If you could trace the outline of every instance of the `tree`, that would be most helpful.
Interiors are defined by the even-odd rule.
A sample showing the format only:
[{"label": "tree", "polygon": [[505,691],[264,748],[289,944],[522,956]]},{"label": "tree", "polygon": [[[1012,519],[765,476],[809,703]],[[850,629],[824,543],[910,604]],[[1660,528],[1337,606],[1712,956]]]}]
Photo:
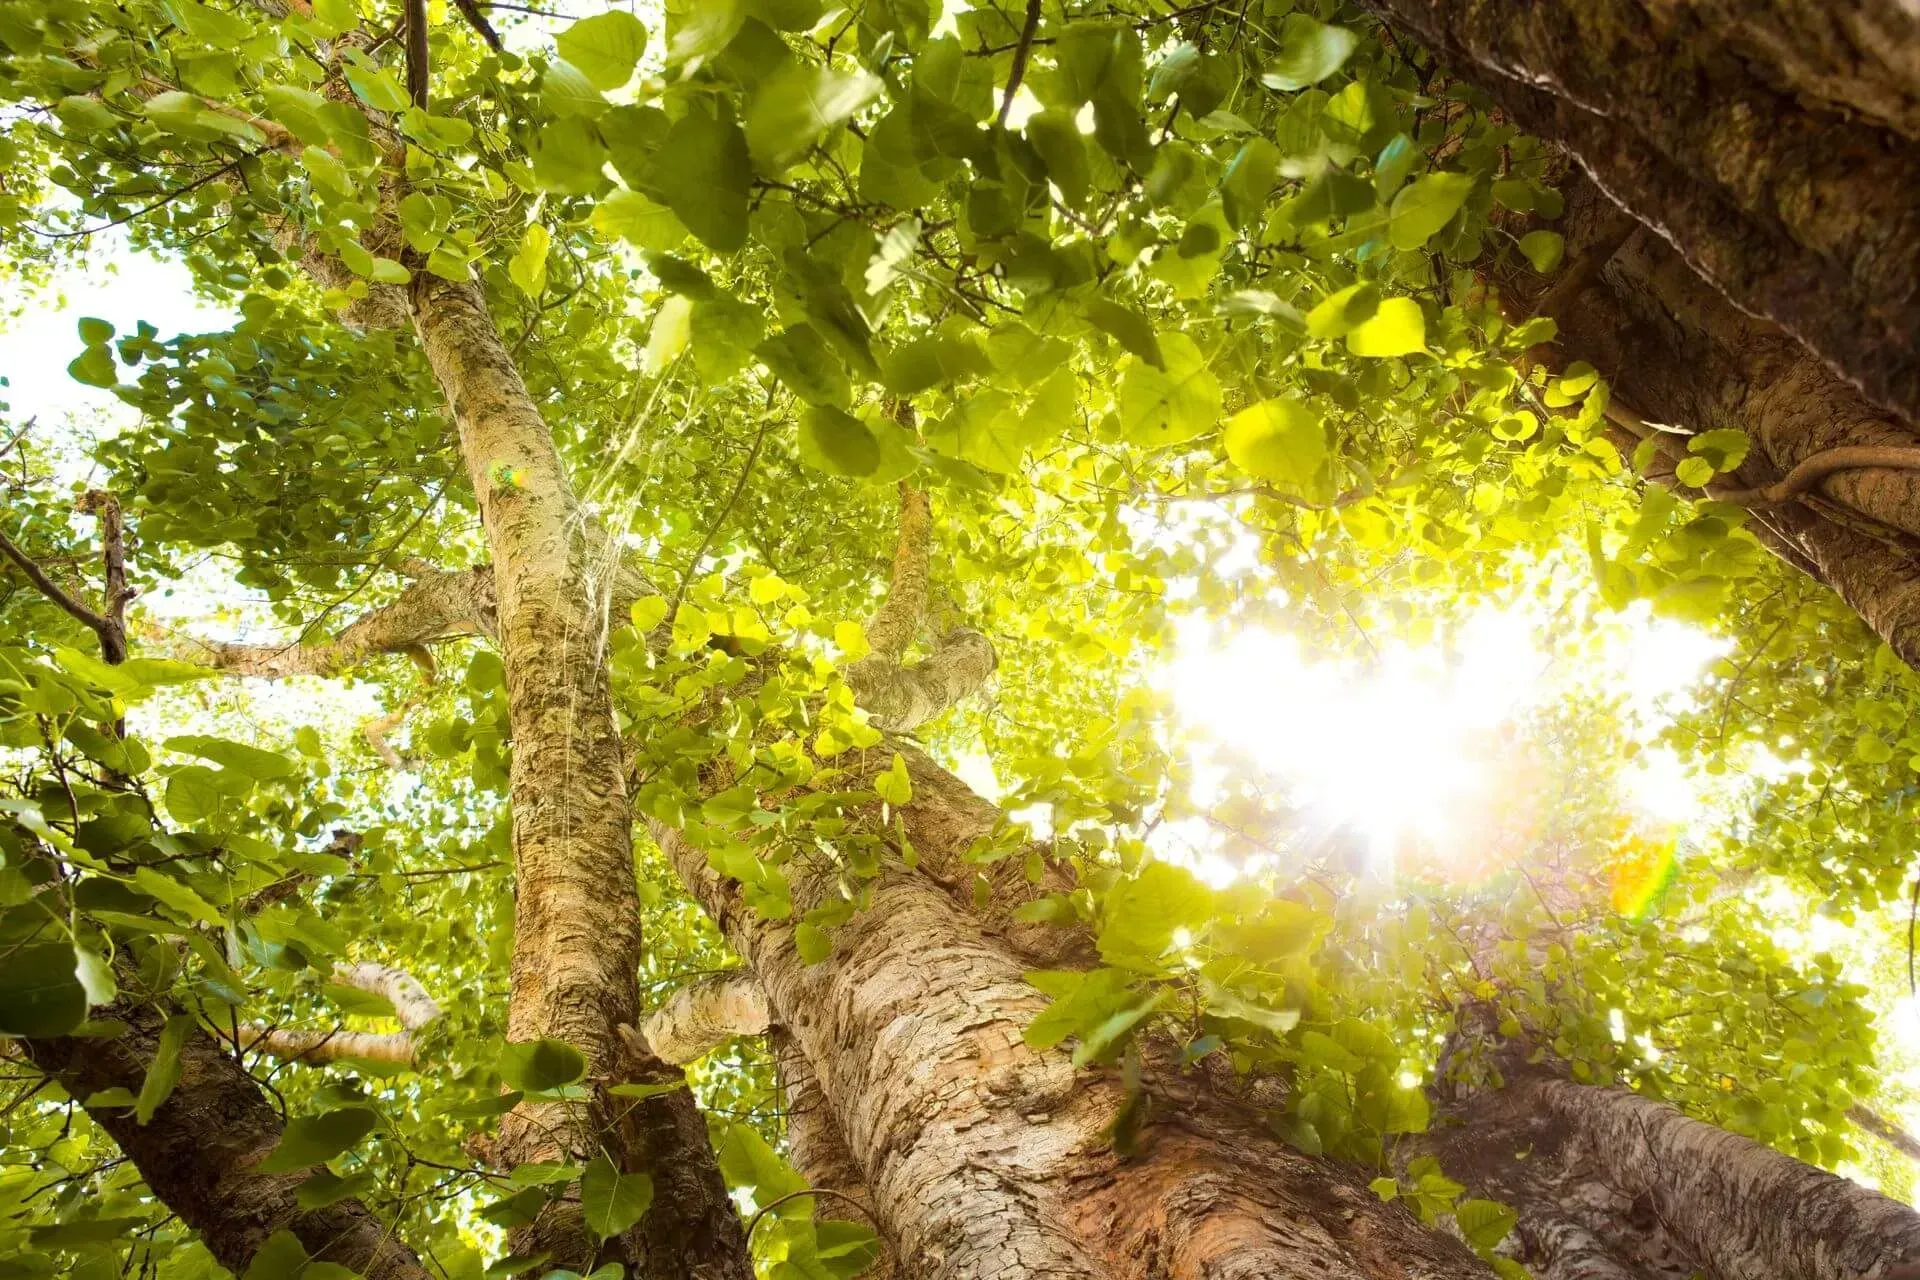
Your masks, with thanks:
[{"label": "tree", "polygon": [[[663,33],[612,9],[512,53],[460,26],[337,0],[244,7],[68,1],[0,19],[11,96],[5,185],[67,200],[0,204],[16,270],[43,271],[44,238],[127,227],[136,244],[179,255],[239,316],[229,332],[171,337],[87,318],[71,373],[139,415],[91,450],[133,532],[103,520],[104,565],[59,514],[60,459],[26,460],[4,549],[28,587],[5,600],[7,742],[25,761],[7,808],[0,1026],[25,1060],[10,1230],[43,1261],[112,1269],[130,1231],[140,1265],[188,1275],[207,1255],[240,1275],[478,1273],[475,1220],[507,1228],[514,1271],[703,1277],[850,1275],[871,1262],[902,1275],[1472,1275],[1579,1263],[1537,1245],[1545,1182],[1499,1161],[1499,1114],[1423,1138],[1435,1049],[1490,1001],[1499,1038],[1542,1046],[1586,1098],[1671,1099],[1787,1187],[1816,1183],[1851,1211],[1746,1242],[1738,1265],[1833,1280],[1920,1255],[1915,1215],[1757,1145],[1834,1166],[1856,1154],[1850,1111],[1870,1090],[1871,1016],[1833,964],[1783,953],[1723,884],[1759,873],[1838,912],[1871,912],[1898,891],[1913,839],[1898,815],[1916,686],[1904,629],[1800,533],[1746,520],[1747,436],[1715,419],[1674,463],[1702,504],[1625,482],[1605,383],[1577,363],[1537,355],[1563,305],[1627,257],[1625,239],[1551,155],[1419,53],[1332,10],[980,8],[942,18],[907,0],[831,15],[807,3],[696,4],[668,12]],[[1379,870],[1250,768],[1206,803],[1188,792],[1179,719],[1139,681],[1183,615],[1360,650],[1544,584],[1585,641],[1632,601],[1734,634],[1705,702],[1661,731],[1709,768],[1775,746],[1804,766],[1765,785],[1816,804],[1662,873],[1708,936],[1598,908],[1577,932],[1548,900],[1635,865],[1617,775],[1640,740],[1611,696],[1585,692],[1523,732],[1570,796],[1500,845],[1565,853],[1558,889],[1507,865],[1489,886]],[[755,975],[743,1031],[773,1030],[795,1172],[744,1113],[776,1094],[764,1049],[704,1063],[705,1122],[674,1060],[712,1041],[642,1017],[643,996],[731,953]],[[360,738],[245,733],[194,696],[230,678],[366,677],[385,702]],[[151,594],[211,553],[295,636],[262,644],[122,622],[131,583]],[[1217,889],[1154,836],[1186,818],[1216,827],[1241,876]],[[939,762],[974,739],[1019,781],[994,805]],[[1765,556],[1763,542],[1832,579],[1894,650]],[[1668,1220],[1713,1219],[1746,1185],[1664,1187]],[[1863,381],[1899,368],[1849,329],[1816,348],[1860,355]],[[1610,1025],[1628,1016],[1671,1037],[1654,1056]],[[1558,1086],[1516,1073],[1492,1109]],[[1244,535],[1258,555],[1237,571],[1217,552]],[[1050,834],[1008,816],[1043,804]],[[1858,476],[1829,487],[1864,512]]]}]

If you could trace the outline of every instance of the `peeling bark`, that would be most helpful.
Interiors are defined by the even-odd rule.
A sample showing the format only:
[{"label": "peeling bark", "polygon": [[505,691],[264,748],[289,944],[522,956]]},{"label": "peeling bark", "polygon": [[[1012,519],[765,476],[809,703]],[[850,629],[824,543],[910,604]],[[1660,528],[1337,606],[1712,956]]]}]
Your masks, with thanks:
[{"label": "peeling bark", "polygon": [[[677,1073],[625,1044],[619,1030],[638,1021],[637,973],[642,944],[621,743],[612,707],[606,648],[614,596],[629,573],[619,552],[578,508],[553,441],[494,325],[480,287],[415,272],[410,299],[414,326],[454,417],[490,547],[513,746],[509,787],[517,893],[508,1039],[562,1038],[585,1052],[591,1075],[604,1085],[631,1079],[672,1079]],[[601,1090],[584,1110],[563,1103],[524,1103],[504,1119],[494,1154],[508,1166],[610,1150],[621,1169],[648,1172],[657,1186],[653,1206],[622,1247],[644,1278],[750,1277],[743,1236],[690,1093],[682,1088],[629,1104]],[[552,1251],[552,1261],[586,1270],[602,1255],[583,1225],[577,1200],[559,1200],[514,1239],[519,1252]]]},{"label": "peeling bark", "polygon": [[1860,1280],[1920,1263],[1920,1215],[1907,1206],[1625,1089],[1584,1086],[1523,1065],[1503,1088],[1469,1091],[1447,1103],[1433,1131],[1409,1147],[1437,1154],[1449,1175],[1518,1211],[1517,1257],[1542,1280],[1775,1280]]},{"label": "peeling bark", "polygon": [[[218,1262],[237,1275],[244,1273],[262,1244],[279,1229],[290,1230],[313,1258],[342,1264],[370,1280],[428,1280],[431,1274],[414,1253],[357,1199],[347,1199],[321,1209],[300,1210],[294,1195],[311,1171],[264,1173],[256,1166],[281,1138],[281,1120],[255,1081],[224,1047],[196,1026],[181,1049],[179,1084],[146,1124],[139,1124],[131,1107],[87,1106],[88,1113],[130,1158],[155,1196],[197,1233]],[[138,1094],[155,1055],[168,1010],[123,999],[96,1011],[96,1016],[125,1022],[125,1034],[105,1039],[72,1037],[15,1041],[27,1058],[82,1103],[102,1090],[121,1089]]]},{"label": "peeling bark", "polygon": [[[928,875],[896,869],[882,874],[869,907],[835,930],[832,956],[808,966],[794,947],[792,921],[758,918],[677,831],[657,824],[654,832],[685,882],[764,982],[773,1014],[816,1073],[816,1079],[906,1273],[946,1280],[1012,1276],[1418,1279],[1486,1275],[1485,1267],[1457,1242],[1422,1228],[1402,1207],[1380,1203],[1354,1173],[1286,1149],[1231,1106],[1210,1106],[1198,1092],[1146,1125],[1136,1157],[1119,1156],[1108,1134],[1131,1105],[1125,1089],[1111,1074],[1075,1070],[1064,1054],[1026,1046],[1021,1029],[1048,1001],[1022,979],[1025,962]],[[947,799],[969,795],[961,783],[913,753],[914,800],[899,811],[924,864],[959,866],[981,818],[979,798],[957,813]],[[812,875],[798,862],[787,864],[796,915],[837,888],[831,873]]]},{"label": "peeling bark", "polygon": [[242,1050],[256,1048],[276,1058],[314,1062],[353,1058],[404,1065],[414,1064],[416,1047],[413,1035],[441,1016],[441,1010],[415,978],[402,970],[375,964],[337,965],[333,977],[334,982],[389,999],[404,1030],[390,1033],[272,1029],[250,1024],[239,1029],[238,1045]]},{"label": "peeling bark", "polygon": [[768,1031],[770,1015],[766,997],[757,980],[747,971],[715,974],[677,989],[661,1008],[647,1019],[642,1031],[649,1050],[667,1064],[683,1065],[706,1055],[730,1038],[762,1035]]},{"label": "peeling bark", "polygon": [[1490,94],[1520,127],[1563,145],[1611,198],[1672,244],[1692,268],[1746,313],[1768,318],[1803,342],[1872,401],[1920,417],[1920,148],[1914,132],[1914,13],[1892,0],[1824,6],[1813,0],[1679,4],[1640,0],[1587,0],[1579,4],[1533,4],[1526,0],[1365,0],[1386,21],[1415,35]]}]

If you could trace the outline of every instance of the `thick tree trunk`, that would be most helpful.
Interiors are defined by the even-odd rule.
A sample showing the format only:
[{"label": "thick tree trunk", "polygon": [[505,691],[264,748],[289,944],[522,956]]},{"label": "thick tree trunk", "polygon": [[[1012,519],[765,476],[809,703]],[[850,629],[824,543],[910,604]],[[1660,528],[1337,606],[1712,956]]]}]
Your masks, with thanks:
[{"label": "thick tree trunk", "polygon": [[[837,1193],[832,1197],[816,1197],[816,1214],[828,1217],[863,1219],[884,1234],[864,1172],[850,1150],[810,1062],[796,1040],[780,1028],[772,1028],[769,1040],[786,1108],[787,1157],[809,1186]],[[892,1280],[898,1274],[890,1242],[881,1256],[861,1273],[861,1280]]]},{"label": "thick tree trunk", "polygon": [[[1582,359],[1600,369],[1627,421],[1669,427],[1655,441],[1673,440],[1665,470],[1686,453],[1684,436],[1727,427],[1747,431],[1754,447],[1735,479],[1751,490],[1776,484],[1811,459],[1837,448],[1868,446],[1920,451],[1920,436],[1895,415],[1879,409],[1776,325],[1742,313],[1697,277],[1664,241],[1643,229],[1622,239],[1621,214],[1591,184],[1572,174],[1567,180],[1568,283],[1519,278],[1501,282],[1512,310],[1527,314],[1542,305],[1560,326],[1552,355],[1563,363]],[[1911,666],[1920,662],[1920,471],[1862,468],[1836,472],[1793,500],[1754,505],[1749,525],[1775,552],[1828,584]],[[1623,447],[1630,452],[1638,441],[1623,434]]]},{"label": "thick tree trunk", "polygon": [[1691,266],[1747,313],[1767,317],[1798,337],[1872,400],[1920,418],[1920,137],[1915,112],[1920,15],[1898,0],[1824,4],[1817,0],[1704,0],[1683,4],[1638,0],[1363,0],[1389,22],[1416,35],[1461,74],[1483,87],[1521,128],[1564,145],[1612,198],[1673,244]]},{"label": "thick tree trunk", "polygon": [[1478,1194],[1505,1202],[1519,1212],[1517,1257],[1542,1280],[1852,1280],[1862,1280],[1920,1262],[1920,1216],[1912,1208],[1624,1089],[1584,1086],[1523,1066],[1502,1088],[1478,1090],[1445,1104],[1435,1129],[1412,1148],[1437,1154],[1446,1172]]},{"label": "thick tree trunk", "polygon": [[[256,1167],[282,1136],[280,1117],[251,1076],[228,1050],[197,1027],[189,1030],[179,1055],[179,1083],[146,1124],[140,1124],[131,1106],[87,1106],[88,1115],[125,1151],[155,1196],[199,1235],[216,1260],[237,1275],[245,1273],[262,1244],[278,1230],[290,1230],[312,1257],[344,1265],[370,1280],[429,1280],[430,1272],[407,1246],[357,1199],[347,1199],[321,1209],[301,1210],[294,1196],[312,1170],[267,1174]],[[35,1066],[51,1075],[70,1096],[82,1101],[112,1088],[138,1094],[156,1055],[169,1010],[127,999],[96,1011],[96,1016],[124,1021],[126,1033],[109,1039],[68,1037],[15,1042]]]},{"label": "thick tree trunk", "polygon": [[[495,1154],[506,1165],[611,1152],[622,1169],[647,1172],[656,1183],[653,1207],[625,1243],[627,1257],[645,1278],[749,1277],[742,1233],[690,1093],[682,1089],[634,1103],[608,1096],[603,1086],[637,1078],[672,1078],[669,1067],[628,1047],[619,1030],[638,1023],[637,973],[642,943],[621,742],[614,719],[607,662],[609,610],[624,568],[620,555],[577,506],[550,434],[495,328],[478,285],[450,282],[416,272],[411,294],[413,323],[453,413],[492,554],[499,645],[506,677],[513,749],[510,788],[516,880],[516,930],[508,1024],[510,1041],[558,1038],[581,1048],[598,1085],[593,1106],[525,1102],[505,1119]],[[553,1205],[515,1241],[520,1252],[552,1251],[552,1262],[586,1270],[599,1253],[584,1227],[576,1201]]]},{"label": "thick tree trunk", "polygon": [[[1118,1155],[1109,1134],[1130,1109],[1126,1090],[1110,1073],[1075,1070],[1063,1054],[1032,1049],[1020,1032],[1048,1000],[1022,979],[1022,959],[928,875],[897,869],[882,874],[869,907],[835,930],[832,956],[808,966],[793,945],[794,922],[759,918],[678,832],[660,825],[654,831],[684,880],[764,983],[774,1014],[808,1062],[888,1234],[897,1242],[902,1273],[946,1280],[1013,1276],[1361,1280],[1485,1276],[1485,1267],[1458,1242],[1423,1228],[1399,1206],[1381,1203],[1354,1173],[1284,1148],[1248,1117],[1194,1090],[1145,1126],[1136,1156]],[[977,827],[979,799],[909,746],[899,745],[913,776],[914,801],[901,809],[908,835],[926,862],[956,865]],[[797,914],[835,890],[834,877],[787,864]]]}]

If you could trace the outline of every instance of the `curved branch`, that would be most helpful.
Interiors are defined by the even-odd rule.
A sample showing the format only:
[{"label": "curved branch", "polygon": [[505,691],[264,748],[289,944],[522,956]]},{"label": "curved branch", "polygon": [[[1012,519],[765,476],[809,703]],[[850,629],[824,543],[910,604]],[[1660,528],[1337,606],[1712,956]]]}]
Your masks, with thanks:
[{"label": "curved branch", "polygon": [[256,1048],[274,1058],[314,1063],[354,1058],[405,1065],[414,1063],[416,1051],[414,1035],[442,1015],[442,1011],[417,980],[401,969],[375,964],[338,965],[332,974],[334,982],[389,999],[404,1030],[390,1033],[347,1032],[337,1029],[323,1032],[273,1029],[250,1023],[240,1028],[237,1039],[239,1049]]},{"label": "curved branch", "polygon": [[991,642],[983,633],[960,627],[946,634],[923,661],[903,665],[871,655],[853,664],[845,674],[858,706],[866,711],[873,725],[889,733],[908,733],[978,690],[997,667],[997,655]]},{"label": "curved branch", "polygon": [[1920,448],[1893,445],[1873,446],[1839,446],[1808,457],[1797,465],[1780,481],[1767,486],[1729,490],[1708,489],[1708,496],[1715,500],[1747,506],[1780,504],[1804,495],[1829,477],[1848,471],[1874,469],[1920,471]]},{"label": "curved branch", "polygon": [[651,1052],[669,1065],[684,1065],[705,1055],[730,1038],[764,1034],[771,1023],[768,1000],[757,978],[748,970],[713,975],[680,987],[645,1023],[641,1031]]}]

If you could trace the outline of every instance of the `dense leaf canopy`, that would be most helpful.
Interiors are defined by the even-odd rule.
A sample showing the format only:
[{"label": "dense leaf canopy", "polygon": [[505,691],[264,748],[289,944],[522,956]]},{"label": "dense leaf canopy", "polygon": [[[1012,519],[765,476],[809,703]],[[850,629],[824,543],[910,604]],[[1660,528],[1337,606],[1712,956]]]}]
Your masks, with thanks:
[{"label": "dense leaf canopy", "polygon": [[[465,570],[487,557],[448,408],[404,320],[409,278],[478,279],[592,517],[652,586],[611,628],[612,677],[644,815],[683,829],[764,913],[789,912],[783,866],[830,859],[845,896],[808,917],[801,944],[822,956],[901,837],[856,810],[912,798],[904,767],[842,792],[830,772],[882,746],[846,683],[894,556],[899,485],[932,496],[931,621],[985,632],[999,659],[992,689],[918,732],[1014,817],[972,852],[982,871],[1020,864],[1036,886],[1022,916],[1092,937],[1096,966],[1034,975],[1055,1002],[1027,1033],[1091,1068],[1132,1065],[1149,1042],[1293,1082],[1272,1127],[1304,1150],[1372,1164],[1429,1117],[1422,1088],[1461,1009],[1484,1006],[1591,1082],[1622,1082],[1814,1163],[1907,1177],[1847,1116],[1906,1102],[1874,1067],[1913,835],[1920,681],[1830,595],[1769,555],[1704,487],[1745,455],[1739,432],[1700,435],[1667,487],[1643,483],[1609,427],[1605,382],[1534,358],[1554,328],[1502,299],[1562,271],[1557,162],[1427,56],[1335,0],[1202,3],[705,0],[504,22],[504,52],[434,4],[429,101],[409,100],[398,6],[369,0],[50,0],[0,8],[0,237],[23,292],[107,246],[175,258],[234,322],[218,332],[168,333],[133,295],[78,326],[69,373],[127,424],[98,434],[11,419],[3,532],[86,609],[103,601],[96,520],[71,510],[81,488],[111,492],[127,514],[133,660],[108,666],[91,632],[10,564],[0,605],[0,1033],[111,1035],[88,1014],[120,996],[159,1001],[239,1047],[249,1026],[400,1031],[393,1004],[329,977],[351,961],[404,968],[441,1006],[404,1062],[250,1063],[288,1114],[283,1167],[327,1164],[303,1198],[362,1196],[452,1276],[478,1276],[508,1228],[577,1179],[590,1226],[613,1236],[644,1213],[651,1188],[607,1164],[489,1171],[462,1142],[525,1093],[567,1097],[586,1065],[566,1044],[503,1044],[512,920],[503,667],[481,639],[366,657],[340,678],[241,683],[207,665],[238,625],[309,643],[394,599],[428,567]],[[0,1102],[0,1275],[200,1277],[215,1267],[86,1117],[22,1067]],[[1421,737],[1406,700],[1373,699],[1361,724],[1306,711],[1308,687],[1469,660],[1487,616],[1516,622],[1554,678],[1488,715],[1478,737]],[[742,1040],[694,1068],[726,1175],[750,1206],[796,1191],[765,1050]],[[656,850],[641,842],[649,1000],[731,959]],[[851,1275],[871,1237],[787,1201],[752,1239],[776,1275]],[[1253,741],[1221,741],[1166,674],[1193,645],[1272,716]],[[1712,656],[1663,701],[1621,637],[1699,631]],[[1679,822],[1637,809],[1632,779],[1658,754],[1704,798]],[[1307,666],[1219,665],[1234,636],[1290,636]],[[1342,809],[1262,752],[1346,761]],[[1437,791],[1447,820],[1381,828],[1368,810]],[[1460,1188],[1433,1171],[1384,1191],[1441,1212]],[[163,1059],[120,1104],[149,1114],[174,1086]],[[738,785],[705,795],[703,766],[724,757]]]}]

